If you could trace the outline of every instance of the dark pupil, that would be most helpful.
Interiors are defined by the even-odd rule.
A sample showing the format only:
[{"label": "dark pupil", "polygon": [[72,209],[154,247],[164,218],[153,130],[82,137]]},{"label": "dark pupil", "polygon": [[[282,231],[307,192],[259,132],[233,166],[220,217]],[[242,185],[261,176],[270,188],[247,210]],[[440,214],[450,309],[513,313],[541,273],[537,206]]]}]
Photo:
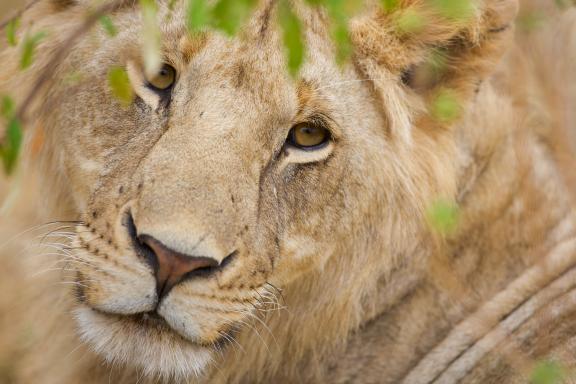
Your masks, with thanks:
[{"label": "dark pupil", "polygon": [[302,133],[303,133],[307,135],[315,135],[319,134],[319,129],[316,127],[306,126],[302,128]]}]

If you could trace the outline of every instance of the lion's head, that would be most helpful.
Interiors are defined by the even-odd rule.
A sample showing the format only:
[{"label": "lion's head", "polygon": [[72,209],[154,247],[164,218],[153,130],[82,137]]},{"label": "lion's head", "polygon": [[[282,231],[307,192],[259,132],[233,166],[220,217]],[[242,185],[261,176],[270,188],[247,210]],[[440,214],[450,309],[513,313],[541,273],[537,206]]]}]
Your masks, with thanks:
[{"label": "lion's head", "polygon": [[[39,113],[47,141],[40,158],[59,199],[54,206],[81,219],[69,258],[76,281],[74,313],[82,339],[108,360],[139,367],[151,375],[188,377],[203,374],[214,360],[262,314],[278,305],[283,290],[294,317],[315,316],[316,324],[291,337],[315,341],[315,334],[324,334],[320,309],[331,307],[343,316],[326,328],[341,336],[361,323],[362,313],[372,307],[362,299],[393,271],[421,262],[410,255],[429,238],[424,211],[434,198],[453,198],[456,188],[455,135],[450,123],[437,118],[425,106],[443,87],[451,87],[462,101],[461,115],[504,47],[515,5],[513,1],[480,1],[464,21],[446,18],[421,1],[403,1],[398,9],[388,13],[373,5],[350,26],[355,53],[349,65],[338,67],[324,12],[298,3],[307,41],[307,59],[297,79],[286,72],[282,39],[275,22],[275,2],[264,0],[239,36],[233,39],[214,32],[190,34],[185,27],[183,9],[161,9],[163,68],[156,74],[146,74],[140,49],[141,17],[131,4],[112,14],[120,33],[112,38],[97,29],[79,42],[61,66]],[[73,31],[75,17],[86,12],[81,1],[55,7],[45,3],[33,28],[47,28],[53,36]],[[112,93],[106,79],[112,67],[125,68],[135,95],[133,102],[124,106]],[[441,77],[418,83],[419,66],[439,50],[450,65]],[[416,32],[405,32],[394,21],[415,8],[429,15],[431,21]],[[39,70],[53,43],[48,40],[39,49],[39,60],[31,70]]]}]

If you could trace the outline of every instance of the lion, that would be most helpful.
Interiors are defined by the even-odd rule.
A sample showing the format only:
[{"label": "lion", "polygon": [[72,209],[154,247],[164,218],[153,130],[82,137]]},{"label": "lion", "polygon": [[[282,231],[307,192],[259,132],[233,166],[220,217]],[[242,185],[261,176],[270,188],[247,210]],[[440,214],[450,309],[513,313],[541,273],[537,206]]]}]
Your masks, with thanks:
[{"label": "lion", "polygon": [[[122,2],[110,15],[119,32],[113,38],[97,27],[81,38],[55,68],[49,87],[39,89],[26,124],[26,148],[17,179],[33,180],[2,227],[51,222],[37,228],[47,249],[35,247],[24,256],[14,241],[2,247],[0,381],[20,383],[457,383],[525,383],[538,362],[553,361],[569,372],[574,365],[576,232],[570,173],[575,115],[568,103],[575,99],[576,11],[538,2],[523,3],[520,12],[537,9],[548,14],[547,25],[530,33],[515,33],[514,22],[520,8],[516,0],[474,0],[470,15],[463,19],[442,15],[426,0],[403,0],[392,10],[372,2],[349,22],[352,57],[340,67],[325,10],[300,1],[292,3],[304,28],[306,59],[297,77],[288,74],[281,32],[276,21],[277,1],[262,0],[236,38],[213,31],[190,33],[185,24],[185,1],[158,1],[163,63],[157,72],[146,71],[140,38],[144,22],[135,2]],[[4,47],[0,56],[0,94],[10,94],[21,104],[61,43],[82,23],[91,6],[88,1],[40,0],[24,12],[20,35],[46,30],[49,36],[38,45],[31,68],[19,70],[20,47]],[[135,97],[127,104],[115,97],[107,82],[111,68],[125,69]],[[456,227],[445,232],[434,225],[434,210],[440,202],[455,208]],[[451,119],[435,112],[435,102],[449,91],[459,100]],[[404,31],[397,22],[409,12],[426,15],[426,22],[416,31]],[[429,70],[430,57],[441,54],[446,65],[440,73]]]}]

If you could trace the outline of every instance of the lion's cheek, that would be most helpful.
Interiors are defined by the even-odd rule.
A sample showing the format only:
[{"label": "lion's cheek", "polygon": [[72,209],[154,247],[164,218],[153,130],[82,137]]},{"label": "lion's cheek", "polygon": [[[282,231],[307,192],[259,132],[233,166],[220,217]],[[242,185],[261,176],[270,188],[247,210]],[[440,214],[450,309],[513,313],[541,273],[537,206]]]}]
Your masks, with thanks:
[{"label": "lion's cheek", "polygon": [[283,243],[282,250],[277,264],[273,274],[273,279],[280,284],[287,284],[297,279],[303,275],[310,273],[316,270],[321,270],[335,250],[335,246],[329,242],[306,235],[293,235]]}]

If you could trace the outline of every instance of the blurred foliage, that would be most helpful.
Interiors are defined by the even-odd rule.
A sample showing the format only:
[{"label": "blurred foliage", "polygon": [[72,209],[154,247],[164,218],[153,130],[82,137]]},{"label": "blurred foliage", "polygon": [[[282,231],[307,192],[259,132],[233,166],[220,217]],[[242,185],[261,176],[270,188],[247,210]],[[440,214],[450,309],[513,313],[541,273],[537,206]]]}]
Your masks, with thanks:
[{"label": "blurred foliage", "polygon": [[16,46],[18,42],[17,40],[16,33],[20,23],[20,18],[17,17],[9,21],[6,27],[5,34],[6,32],[6,37],[9,45],[12,46]]},{"label": "blurred foliage", "polygon": [[105,15],[99,19],[102,26],[106,32],[110,37],[115,37],[118,33],[116,28],[112,20],[109,16]]},{"label": "blurred foliage", "polygon": [[429,208],[427,213],[429,225],[430,225],[432,229],[443,235],[449,235],[455,231],[457,227],[459,219],[459,210],[457,205],[449,200],[440,199],[433,202]]},{"label": "blurred foliage", "polygon": [[[186,7],[186,26],[193,33],[209,29],[216,29],[230,36],[235,36],[258,4],[257,0],[184,0]],[[349,35],[348,26],[349,19],[360,12],[366,4],[366,0],[304,0],[308,5],[324,8],[331,24],[331,35],[334,42],[336,59],[339,64],[344,64],[353,53]],[[279,0],[278,23],[282,29],[282,39],[285,47],[287,67],[291,76],[297,76],[306,56],[306,47],[303,29],[298,13],[290,0]],[[150,77],[162,66],[161,36],[158,17],[159,8],[156,0],[138,0],[143,24],[141,43],[145,71]],[[18,39],[19,17],[9,21],[5,28],[5,35],[9,46],[20,46],[21,52],[20,68],[25,69],[33,65],[36,46],[48,36],[42,31]],[[414,8],[399,9],[401,0],[379,0],[380,5],[385,13],[400,11],[394,18],[395,26],[402,34],[418,33],[426,27],[426,18]],[[430,112],[434,118],[443,123],[451,123],[461,115],[461,107],[453,91],[442,88],[430,102]],[[464,20],[472,16],[474,12],[473,0],[425,0],[439,15],[452,20]],[[12,169],[14,164],[13,158],[19,149],[20,125],[15,118],[8,118],[3,115],[10,132],[4,136],[2,157],[5,169]],[[109,70],[108,79],[112,94],[124,105],[131,103],[134,96],[125,70],[116,67]],[[517,24],[524,30],[533,30],[542,24],[542,15],[535,13],[521,14]],[[104,14],[99,20],[101,26],[110,38],[116,36],[118,31],[111,17]],[[445,63],[441,55],[430,57],[430,67],[438,72]],[[558,7],[564,8],[574,4],[574,0],[554,0]],[[168,0],[167,9],[172,11],[180,0]],[[167,17],[172,17],[170,12]]]},{"label": "blurred foliage", "polygon": [[[235,35],[241,25],[251,13],[257,2],[254,0],[219,0],[214,6],[211,11],[211,23],[209,25],[224,32],[229,35]],[[191,0],[192,3],[199,0]]]},{"label": "blurred foliage", "polygon": [[123,67],[112,67],[108,73],[108,81],[110,89],[112,93],[118,100],[123,106],[127,106],[131,104],[134,98],[134,92],[131,85],[128,75],[126,71]]},{"label": "blurred foliage", "polygon": [[[185,0],[187,9],[185,21],[188,29],[193,33],[208,29],[216,29],[230,36],[236,35],[257,5],[257,0]],[[349,19],[360,11],[365,4],[365,0],[304,0],[309,6],[323,7],[329,17],[337,62],[343,64],[350,57],[352,50],[348,29]],[[279,0],[278,22],[282,29],[282,39],[285,47],[287,67],[291,76],[297,76],[306,56],[306,47],[302,24],[297,11],[289,0]],[[161,33],[158,20],[159,7],[155,0],[138,0],[143,24],[141,43],[145,70],[148,75],[153,75],[162,66]],[[19,21],[18,17],[6,25],[6,37],[9,44],[13,46],[20,44],[22,52],[20,66],[24,70],[33,64],[36,46],[46,37],[46,33],[41,31],[31,36],[25,35],[22,42],[17,40]],[[5,169],[12,170],[20,147],[21,127],[17,119],[4,117],[8,124],[8,130],[3,143],[3,160]],[[108,82],[112,94],[125,106],[132,102],[134,95],[125,69],[113,66],[108,73]],[[466,17],[472,9],[471,0],[427,0],[443,15],[448,18]],[[439,119],[446,121],[455,118],[458,111],[457,104],[450,97],[448,93],[439,94],[438,100],[433,105],[433,112]],[[406,33],[418,32],[425,24],[424,17],[413,10],[408,9],[397,18],[397,28]],[[111,17],[104,14],[99,20],[101,26],[110,38],[116,36],[118,31]],[[399,8],[399,0],[379,0],[385,12],[391,12]],[[169,0],[168,9],[173,10],[178,0]]]},{"label": "blurred foliage", "polygon": [[210,17],[210,10],[206,1],[207,0],[190,0],[189,3],[186,14],[186,23],[188,28],[191,32],[195,32],[201,30],[204,26],[208,25]]},{"label": "blurred foliage", "polygon": [[449,19],[456,20],[464,20],[471,17],[474,13],[474,9],[473,5],[471,1],[455,0],[430,0],[433,8],[442,16]]},{"label": "blurred foliage", "polygon": [[0,112],[1,117],[5,120],[7,128],[6,130],[5,137],[0,148],[0,157],[3,163],[5,172],[10,175],[15,168],[23,137],[21,123],[16,117],[15,112],[15,104],[12,98],[8,96],[4,96],[1,101]]},{"label": "blurred foliage", "polygon": [[5,118],[9,118],[13,115],[15,108],[15,104],[13,100],[8,96],[4,96],[1,101],[0,108],[0,115]]},{"label": "blurred foliage", "polygon": [[533,370],[531,377],[531,384],[559,384],[563,382],[567,375],[564,369],[561,365],[556,362],[552,361],[542,361],[537,364]]},{"label": "blurred foliage", "polygon": [[14,171],[22,142],[23,135],[21,123],[17,118],[13,117],[8,122],[5,139],[0,148],[0,157],[2,157],[4,168],[7,174],[10,174]]},{"label": "blurred foliage", "polygon": [[425,20],[423,16],[412,8],[407,9],[403,10],[395,21],[396,30],[402,34],[407,34],[405,35],[414,34],[420,32],[425,26]]},{"label": "blurred foliage", "polygon": [[142,33],[142,50],[144,61],[144,67],[147,74],[151,76],[157,72],[162,67],[161,46],[161,32],[157,20],[158,5],[155,0],[139,0],[141,11],[143,24]]},{"label": "blurred foliage", "polygon": [[348,30],[348,23],[350,18],[361,10],[363,3],[362,1],[330,0],[322,1],[318,0],[314,1],[308,1],[316,6],[325,6],[332,21],[331,33],[336,49],[336,61],[340,64],[344,63],[350,56],[352,52],[352,47]]},{"label": "blurred foliage", "polygon": [[37,46],[47,35],[45,32],[41,31],[31,35],[26,35],[23,42],[22,49],[20,64],[21,69],[26,69],[32,65],[34,57],[35,50]]},{"label": "blurred foliage", "polygon": [[287,65],[290,72],[294,76],[298,71],[304,60],[304,43],[301,37],[302,35],[302,27],[299,18],[296,16],[287,2],[283,1],[280,5],[280,22],[283,29],[283,40],[287,51],[288,61]]},{"label": "blurred foliage", "polygon": [[380,0],[381,5],[386,13],[388,13],[394,11],[399,5],[399,0]]},{"label": "blurred foliage", "polygon": [[444,88],[440,90],[432,100],[430,109],[431,109],[432,116],[442,123],[450,123],[455,121],[461,114],[461,106],[458,98],[452,90]]}]

